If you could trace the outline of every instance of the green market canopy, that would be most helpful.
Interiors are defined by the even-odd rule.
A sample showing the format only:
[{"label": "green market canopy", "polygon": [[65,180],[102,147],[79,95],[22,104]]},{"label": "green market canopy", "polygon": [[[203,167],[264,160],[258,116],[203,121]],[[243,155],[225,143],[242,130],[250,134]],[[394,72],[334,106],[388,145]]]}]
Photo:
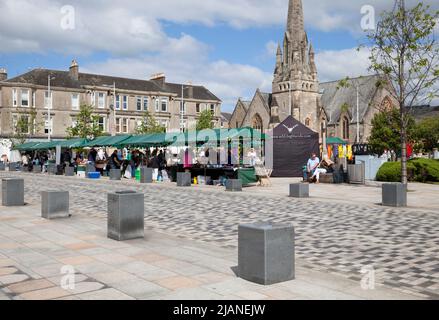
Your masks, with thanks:
[{"label": "green market canopy", "polygon": [[80,147],[112,147],[116,146],[120,144],[126,140],[132,137],[131,135],[122,135],[120,136],[102,136],[97,138],[93,140],[91,140],[81,145]]},{"label": "green market canopy", "polygon": [[335,145],[344,145],[349,144],[346,141],[340,138],[336,137],[329,137],[328,139],[327,137],[326,144]]}]

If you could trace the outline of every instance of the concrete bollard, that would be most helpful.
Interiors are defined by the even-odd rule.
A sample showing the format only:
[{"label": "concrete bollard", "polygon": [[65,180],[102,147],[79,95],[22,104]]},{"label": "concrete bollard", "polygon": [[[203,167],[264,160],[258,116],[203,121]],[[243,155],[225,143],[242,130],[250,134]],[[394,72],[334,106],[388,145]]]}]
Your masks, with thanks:
[{"label": "concrete bollard", "polygon": [[348,180],[350,184],[365,184],[365,164],[364,162],[360,163],[362,164],[348,165]]},{"label": "concrete bollard", "polygon": [[15,172],[17,169],[17,163],[9,163],[8,165],[10,173],[11,172]]},{"label": "concrete bollard", "polygon": [[399,207],[407,207],[407,185],[400,183],[392,183],[390,184],[383,184],[382,189],[382,206]]},{"label": "concrete bollard", "polygon": [[52,163],[49,163],[47,166],[47,173],[50,175],[56,175],[57,173],[57,169],[58,171],[57,165]]},{"label": "concrete bollard", "polygon": [[180,187],[190,187],[191,185],[191,173],[189,172],[178,172],[177,175],[177,186]]},{"label": "concrete bollard", "polygon": [[48,219],[66,218],[71,216],[69,213],[69,191],[42,191],[41,194],[42,202],[41,213],[43,218]]},{"label": "concrete bollard", "polygon": [[153,183],[153,170],[152,168],[142,167],[140,169],[140,183],[144,184],[149,183]]},{"label": "concrete bollard", "polygon": [[29,167],[27,166],[21,166],[20,169],[21,172],[24,173],[29,173]]},{"label": "concrete bollard", "polygon": [[238,261],[239,277],[258,284],[267,285],[293,280],[295,277],[295,250],[294,243],[295,239],[294,228],[292,225],[276,225],[269,223],[255,223],[257,224],[239,225],[238,254]]},{"label": "concrete bollard", "polygon": [[24,206],[24,180],[15,178],[6,178],[2,180],[2,206]]},{"label": "concrete bollard", "polygon": [[290,190],[289,197],[300,198],[309,198],[309,184],[307,183],[300,183],[296,184],[290,184]]},{"label": "concrete bollard", "polygon": [[122,191],[108,194],[108,216],[107,221],[108,231],[108,238],[119,241],[131,240],[132,239],[144,238],[144,194],[131,191]]},{"label": "concrete bollard", "polygon": [[39,165],[34,165],[33,168],[32,172],[38,174],[36,173],[41,173],[42,171],[41,166]]},{"label": "concrete bollard", "polygon": [[65,176],[70,177],[75,176],[75,169],[74,167],[66,166],[65,169]]},{"label": "concrete bollard", "polygon": [[6,170],[6,166],[5,163],[1,162],[3,163],[0,163],[0,171],[5,171]]},{"label": "concrete bollard", "polygon": [[110,180],[115,181],[121,180],[121,170],[119,169],[111,169],[109,174]]},{"label": "concrete bollard", "polygon": [[228,179],[225,184],[226,186],[226,191],[233,192],[241,192],[242,190],[242,180],[240,179]]}]

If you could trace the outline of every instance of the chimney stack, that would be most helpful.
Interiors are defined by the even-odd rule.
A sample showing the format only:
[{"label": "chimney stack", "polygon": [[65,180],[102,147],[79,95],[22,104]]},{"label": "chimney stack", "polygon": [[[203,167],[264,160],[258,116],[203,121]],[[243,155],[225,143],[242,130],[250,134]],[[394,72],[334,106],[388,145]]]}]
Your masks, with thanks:
[{"label": "chimney stack", "polygon": [[69,74],[72,79],[77,81],[78,79],[79,81],[79,66],[76,60],[72,60],[71,66],[70,66],[69,70]]},{"label": "chimney stack", "polygon": [[4,68],[0,68],[0,81],[6,81],[8,77],[7,70]]},{"label": "chimney stack", "polygon": [[161,87],[165,84],[166,80],[165,74],[163,73],[159,73],[151,75],[150,80],[156,83],[157,84]]}]

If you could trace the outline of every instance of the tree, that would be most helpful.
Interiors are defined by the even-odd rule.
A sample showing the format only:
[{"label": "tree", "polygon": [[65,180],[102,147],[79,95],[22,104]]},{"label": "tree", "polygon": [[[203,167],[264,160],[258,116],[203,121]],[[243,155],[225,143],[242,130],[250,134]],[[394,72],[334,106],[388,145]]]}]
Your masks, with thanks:
[{"label": "tree", "polygon": [[12,142],[14,146],[17,145],[23,144],[29,136],[35,134],[39,129],[41,123],[37,123],[36,119],[37,117],[37,113],[35,109],[32,109],[20,112],[14,125],[14,134],[12,138]]},{"label": "tree", "polygon": [[427,118],[418,123],[415,130],[415,137],[422,147],[423,150],[429,152],[433,151],[433,149],[439,147],[439,116]]},{"label": "tree", "polygon": [[392,87],[391,93],[397,102],[400,115],[400,137],[402,161],[401,160],[402,183],[407,184],[407,144],[408,138],[407,131],[410,119],[407,110],[423,100],[430,100],[437,95],[438,90],[433,88],[439,77],[439,46],[435,38],[435,29],[439,16],[439,11],[432,12],[429,6],[419,3],[411,9],[407,9],[404,0],[396,0],[393,11],[383,13],[374,31],[370,31],[367,36],[371,48],[370,63],[370,70],[386,76],[388,84]]},{"label": "tree", "polygon": [[[368,144],[373,152],[380,155],[386,150],[393,150],[398,153],[401,153],[400,133],[401,129],[400,113],[398,109],[393,109],[389,110],[385,110],[375,115],[371,123],[372,125],[371,134],[368,140]],[[408,139],[412,139],[415,126],[415,122],[413,117],[409,117],[408,126]]]},{"label": "tree", "polygon": [[198,120],[196,124],[196,130],[200,131],[202,130],[209,129],[213,129],[213,125],[212,120],[213,120],[212,113],[210,110],[205,110],[201,112]]},{"label": "tree", "polygon": [[94,114],[94,110],[93,106],[84,104],[80,106],[80,110],[78,115],[76,116],[76,120],[75,124],[68,128],[66,130],[69,138],[75,138],[95,139],[103,134],[102,129],[99,125],[99,115]]},{"label": "tree", "polygon": [[136,134],[146,134],[161,133],[165,133],[166,129],[157,122],[154,116],[147,111],[145,111],[143,117],[141,124],[136,128]]}]

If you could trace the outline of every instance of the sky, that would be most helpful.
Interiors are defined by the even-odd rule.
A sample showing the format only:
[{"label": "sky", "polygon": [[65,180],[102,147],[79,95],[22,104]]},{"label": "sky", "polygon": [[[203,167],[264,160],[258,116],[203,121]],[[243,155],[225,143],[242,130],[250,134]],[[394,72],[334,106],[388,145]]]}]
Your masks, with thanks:
[{"label": "sky", "polygon": [[[223,101],[223,111],[232,112],[238,98],[251,99],[257,87],[270,93],[277,43],[282,42],[287,20],[288,0],[92,0],[0,0],[0,68],[6,68],[10,78],[36,68],[46,68],[67,71],[72,59],[77,59],[81,72],[95,73],[142,79],[149,79],[152,74],[164,72],[168,82],[189,83],[204,85]],[[358,45],[364,42],[364,32],[361,27],[362,9],[366,4],[374,7],[376,19],[383,10],[391,10],[394,4],[392,0],[303,0],[306,32],[315,49],[319,80],[322,82],[368,74],[368,49],[356,50]],[[435,8],[439,9],[438,0],[425,0]],[[414,5],[417,1],[407,0],[407,5]]]}]

